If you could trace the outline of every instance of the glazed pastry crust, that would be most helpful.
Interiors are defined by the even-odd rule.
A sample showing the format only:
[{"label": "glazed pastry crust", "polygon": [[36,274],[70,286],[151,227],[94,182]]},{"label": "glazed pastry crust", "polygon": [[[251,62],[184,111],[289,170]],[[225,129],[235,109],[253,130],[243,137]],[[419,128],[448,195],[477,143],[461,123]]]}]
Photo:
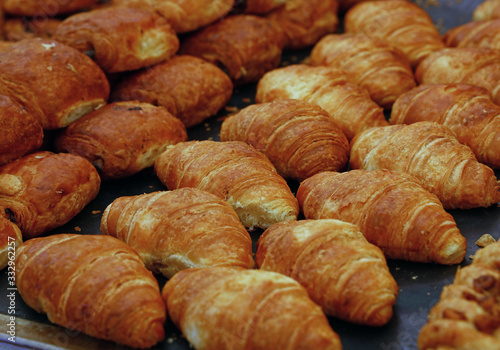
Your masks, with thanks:
[{"label": "glazed pastry crust", "polygon": [[68,152],[84,157],[96,167],[102,179],[120,178],[130,176],[148,167],[152,167],[157,156],[163,152],[168,146],[187,140],[187,132],[181,121],[173,116],[164,108],[137,101],[127,101],[111,103],[83,117],[64,130],[56,140],[56,149],[60,152]]},{"label": "glazed pastry crust", "polygon": [[26,304],[37,311],[46,313],[50,321],[74,331],[79,331],[98,338],[105,339],[137,348],[149,348],[164,339],[165,306],[160,294],[158,283],[151,273],[145,268],[143,262],[134,250],[119,240],[105,235],[88,235],[61,234],[28,240],[18,249],[16,261],[16,281],[18,290]]},{"label": "glazed pastry crust", "polygon": [[22,231],[24,239],[39,236],[66,223],[82,210],[90,201],[96,197],[100,187],[100,178],[95,168],[85,159],[79,156],[70,154],[56,154],[45,151],[41,151],[25,156],[20,159],[7,164],[0,168],[0,211],[3,216],[17,224]]},{"label": "glazed pastry crust", "polygon": [[195,348],[200,350],[231,349],[237,350],[248,349],[317,349],[338,350],[342,349],[338,335],[332,330],[320,307],[310,300],[306,290],[291,278],[273,272],[251,269],[241,269],[224,267],[183,270],[167,282],[162,292],[171,319]]},{"label": "glazed pastry crust", "polygon": [[165,107],[169,112],[182,121],[185,126],[189,128],[200,123],[209,117],[215,115],[229,100],[233,91],[233,85],[230,78],[216,66],[197,57],[181,55],[130,75],[119,82],[114,88],[112,94],[112,100],[118,101],[137,100]]},{"label": "glazed pastry crust", "polygon": [[380,248],[388,259],[400,259],[408,261],[445,264],[449,265],[460,263],[463,259],[467,250],[466,240],[461,234],[451,214],[446,212],[436,196],[426,191],[414,177],[401,173],[397,173],[387,170],[352,170],[344,173],[325,172],[317,174],[302,182],[297,192],[297,198],[306,219],[337,219],[357,225],[368,241]]},{"label": "glazed pastry crust", "polygon": [[4,0],[2,4],[4,10],[6,14],[20,16],[45,18],[63,14],[69,14],[91,7],[96,4],[99,0],[82,0],[60,1],[54,2],[50,0]]},{"label": "glazed pastry crust", "polygon": [[278,223],[270,227],[260,236],[257,246],[256,262],[260,269],[277,272],[293,278],[306,288],[312,300],[322,307],[326,314],[351,322],[373,326],[380,326],[387,323],[391,318],[393,313],[392,309],[398,294],[398,287],[390,272],[382,251],[374,245],[370,244],[355,225],[337,220],[324,219],[322,220],[303,220]]},{"label": "glazed pastry crust", "polygon": [[500,49],[500,19],[493,19],[495,20],[474,21],[458,26],[447,31],[443,36],[444,43],[449,47],[482,47],[494,49]]},{"label": "glazed pastry crust", "polygon": [[116,237],[127,243],[138,252],[148,269],[155,273],[161,273],[169,279],[179,271],[189,268],[219,266],[235,266],[245,268],[253,268],[252,243],[250,236],[229,204],[220,198],[207,192],[193,188],[183,188],[172,191],[164,191],[129,197],[121,197],[115,200],[106,208],[101,221],[101,233]]},{"label": "glazed pastry crust", "polygon": [[[2,216],[0,216],[0,270],[2,270],[8,265],[13,267],[6,270],[14,273],[7,275],[11,276],[15,276],[15,262],[16,250],[18,246],[22,244],[22,234],[18,226],[13,223]],[[13,262],[9,264],[10,260]]]},{"label": "glazed pastry crust", "polygon": [[337,171],[343,169],[348,160],[349,150],[349,144],[346,137],[340,128],[325,111],[318,106],[299,100],[277,100],[270,103],[252,105],[225,119],[221,127],[220,137],[221,141],[241,141],[246,142],[265,154],[275,167],[281,176],[301,181],[321,171]]},{"label": "glazed pastry crust", "polygon": [[472,17],[476,21],[483,20],[487,20],[491,19],[500,18],[500,0],[486,0],[481,3],[474,9]]}]

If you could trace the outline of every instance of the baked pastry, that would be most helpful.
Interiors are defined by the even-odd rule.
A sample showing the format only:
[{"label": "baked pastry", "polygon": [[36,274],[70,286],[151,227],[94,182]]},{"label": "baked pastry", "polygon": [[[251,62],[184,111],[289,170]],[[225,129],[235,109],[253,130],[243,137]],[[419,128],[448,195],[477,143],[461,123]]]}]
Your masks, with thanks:
[{"label": "baked pastry", "polygon": [[39,312],[46,313],[50,321],[74,331],[78,331],[99,338],[138,348],[148,348],[163,340],[166,312],[157,281],[145,267],[141,259],[135,251],[120,240],[104,235],[91,235],[59,234],[46,237],[41,237],[25,241],[17,251],[16,266],[16,282],[18,291],[27,305]]},{"label": "baked pastry", "polygon": [[11,44],[7,50],[0,50],[0,80],[1,90],[8,90],[8,94],[31,114],[38,117],[43,129],[55,129],[65,127],[84,115],[105,104],[109,95],[109,83],[103,71],[87,56],[70,47],[53,40],[36,38],[24,40]]},{"label": "baked pastry", "polygon": [[458,270],[453,283],[444,287],[438,303],[431,309],[427,322],[420,331],[418,339],[418,346],[420,350],[442,349],[456,349],[460,350],[470,349],[495,350],[500,348],[500,338],[498,337],[500,326],[500,243],[496,242],[489,245],[476,252],[471,264]]},{"label": "baked pastry", "polygon": [[113,89],[111,99],[117,101],[137,100],[165,107],[169,112],[182,121],[186,127],[197,125],[209,117],[215,115],[229,100],[233,91],[233,85],[230,78],[221,70],[214,65],[199,58],[186,55],[181,55],[143,70],[131,74],[119,81]]},{"label": "baked pastry", "polygon": [[6,14],[11,15],[31,17],[44,18],[52,17],[58,15],[65,15],[89,8],[95,5],[99,0],[80,0],[64,1],[42,0],[4,0],[2,3],[2,7]]},{"label": "baked pastry", "polygon": [[424,84],[400,96],[393,107],[390,119],[390,124],[409,124],[420,121],[433,121],[449,127],[455,134],[458,141],[470,147],[479,161],[495,169],[500,167],[500,107],[493,102],[490,94],[486,89],[476,86],[461,84]]},{"label": "baked pastry", "polygon": [[58,152],[68,152],[84,157],[96,167],[102,179],[120,178],[130,176],[148,167],[152,167],[157,156],[163,152],[168,146],[180,142],[187,141],[187,132],[181,121],[173,116],[164,108],[137,101],[128,101],[111,103],[85,116],[69,126],[56,138],[56,148]]},{"label": "baked pastry", "polygon": [[352,170],[344,173],[326,172],[317,174],[302,182],[297,192],[297,198],[306,219],[337,219],[357,225],[368,241],[381,249],[387,258],[427,263],[436,263],[449,265],[461,263],[467,250],[466,240],[461,234],[452,216],[446,212],[436,196],[425,190],[417,179],[406,174],[385,170]]},{"label": "baked pastry", "polygon": [[273,10],[283,6],[290,0],[244,0],[246,13],[262,15],[267,13]]},{"label": "baked pastry", "polygon": [[51,39],[61,21],[60,19],[52,18],[44,18],[43,20],[39,20],[22,18],[8,18],[4,20],[3,29],[5,39],[9,41],[19,41],[25,39],[35,38],[37,37],[45,39]]},{"label": "baked pastry", "polygon": [[161,182],[170,190],[186,187],[192,187],[207,191],[227,201],[237,213],[244,226],[251,230],[255,228],[266,228],[277,222],[296,219],[299,211],[298,204],[287,183],[277,172],[272,164],[265,155],[246,143],[239,141],[218,142],[205,140],[184,142],[171,146],[156,159],[155,166],[156,173]]},{"label": "baked pastry", "polygon": [[35,118],[19,105],[13,101],[10,97],[0,94],[0,166],[36,150],[42,145],[44,133],[40,124]]},{"label": "baked pastry", "polygon": [[343,169],[347,163],[349,154],[349,144],[346,137],[340,128],[328,114],[318,106],[310,103],[298,100],[277,100],[273,102],[251,105],[225,119],[221,126],[220,135],[220,141],[242,141],[251,145],[266,155],[276,168],[277,172],[283,177],[301,181],[318,172],[327,170],[336,171]]},{"label": "baked pastry", "polygon": [[475,21],[483,20],[487,20],[496,18],[500,18],[500,0],[485,0],[479,4],[474,10],[472,16]]},{"label": "baked pastry", "polygon": [[416,79],[419,84],[445,84],[458,83],[476,85],[487,89],[492,94],[494,102],[500,102],[500,54],[498,50],[486,48],[466,47],[462,48],[447,48],[434,53],[422,62],[415,71],[415,75]]},{"label": "baked pastry", "polygon": [[5,267],[10,266],[7,270],[7,275],[14,278],[8,278],[8,281],[12,281],[15,282],[15,263],[16,250],[18,246],[22,244],[22,234],[18,226],[13,223],[2,216],[0,216],[0,270],[4,269]]},{"label": "baked pastry", "polygon": [[[339,9],[342,13],[347,11],[349,9],[355,5],[361,2],[368,1],[375,1],[373,0],[337,0],[339,3]],[[389,0],[384,0],[387,1],[391,1]],[[379,1],[381,0],[376,0]]]},{"label": "baked pastry", "polygon": [[162,295],[167,305],[168,312],[173,322],[181,331],[194,348],[199,350],[286,349],[315,349],[338,350],[342,348],[338,335],[332,330],[322,310],[309,297],[306,290],[296,281],[286,276],[272,272],[252,269],[245,269],[225,267],[182,270],[168,281],[162,291]]},{"label": "baked pastry", "polygon": [[280,7],[266,15],[266,17],[276,22],[282,29],[285,36],[285,43],[284,48],[294,50],[307,48],[315,44],[320,38],[329,33],[333,32],[338,28],[339,22],[337,12],[338,8],[338,4],[337,0],[288,0],[285,5]]},{"label": "baked pastry", "polygon": [[326,111],[340,127],[349,140],[357,133],[369,127],[388,125],[383,113],[383,109],[370,99],[369,94],[342,71],[332,67],[313,67],[302,64],[297,64],[276,69],[264,75],[258,84],[255,99],[257,103],[271,102],[280,99],[297,99],[318,105]]},{"label": "baked pastry", "polygon": [[500,19],[495,19],[491,20],[474,21],[449,29],[443,36],[443,42],[449,47],[483,47],[495,49],[500,49]]},{"label": "baked pastry", "polygon": [[382,39],[373,38],[362,34],[345,34],[331,34],[323,37],[314,47],[311,53],[311,65],[316,66],[332,66],[343,70],[361,86],[367,90],[374,101],[384,108],[390,109],[397,97],[415,87],[416,83],[411,65],[405,54]]},{"label": "baked pastry", "polygon": [[469,147],[459,143],[454,134],[448,127],[434,122],[423,121],[407,125],[400,124],[383,127],[375,127],[358,134],[351,142],[350,164],[353,169],[364,169],[368,170],[385,169],[411,174],[420,180],[422,186],[439,198],[445,209],[468,209],[478,207],[487,207],[500,201],[499,183],[492,169],[478,161]]},{"label": "baked pastry", "polygon": [[40,151],[29,155],[0,167],[0,214],[18,225],[23,234],[23,238],[27,239],[41,235],[66,223],[75,216],[92,200],[96,197],[100,187],[100,178],[94,167],[85,159],[79,156],[70,154],[56,154],[46,151]]},{"label": "baked pastry", "polygon": [[235,212],[227,202],[220,198],[207,192],[193,188],[183,188],[171,191],[161,191],[136,196],[118,197],[105,209],[101,222],[101,232],[115,237],[127,243],[138,252],[148,269],[155,273],[160,273],[169,278],[179,271],[189,268],[219,266],[236,266],[246,268],[254,268],[251,238]]},{"label": "baked pastry", "polygon": [[135,8],[110,7],[76,14],[69,17],[60,23],[54,35],[55,40],[72,47],[84,53],[91,52],[95,61],[105,72],[112,73],[134,70],[155,64],[170,58],[179,50],[179,40],[175,32],[165,19],[151,11]]},{"label": "baked pastry", "polygon": [[408,58],[414,68],[426,57],[432,53],[440,50],[445,47],[441,39],[441,36],[427,12],[411,1],[403,0],[394,0],[392,1],[366,1],[358,3],[347,12],[344,19],[344,23],[345,31],[349,33],[356,33],[385,40],[402,51]]},{"label": "baked pastry", "polygon": [[326,314],[354,323],[373,326],[385,325],[392,317],[392,309],[398,294],[398,287],[388,268],[385,257],[379,248],[369,243],[356,226],[340,220],[324,219],[322,220],[306,220],[282,222],[269,227],[258,239],[256,259],[258,267],[262,270],[277,272],[293,278],[306,288],[312,300],[322,307]]},{"label": "baked pastry", "polygon": [[266,72],[279,66],[285,41],[283,32],[277,24],[267,18],[241,14],[227,17],[202,29],[188,37],[182,42],[180,52],[184,54],[200,57],[218,66],[227,73],[235,85],[242,85],[246,83],[255,82]]}]

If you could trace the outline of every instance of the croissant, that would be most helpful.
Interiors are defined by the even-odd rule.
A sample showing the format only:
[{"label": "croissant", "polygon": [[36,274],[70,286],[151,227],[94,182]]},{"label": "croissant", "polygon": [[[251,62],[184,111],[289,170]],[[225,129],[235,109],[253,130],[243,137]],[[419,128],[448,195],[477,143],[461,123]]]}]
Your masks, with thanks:
[{"label": "croissant", "polygon": [[22,234],[18,226],[13,223],[2,216],[0,216],[0,271],[9,265],[7,269],[8,281],[10,285],[10,281],[14,282],[16,273],[15,268],[15,263],[16,251],[17,247],[21,245],[23,241],[22,238]]},{"label": "croissant", "polygon": [[32,17],[42,21],[53,16],[73,13],[90,7],[96,4],[99,0],[83,0],[61,1],[55,2],[51,0],[4,0],[2,4],[3,11],[7,14],[24,17]]},{"label": "croissant", "polygon": [[443,36],[444,43],[449,47],[482,47],[496,49],[500,49],[500,19],[493,20],[473,21],[453,28],[447,31]]},{"label": "croissant", "polygon": [[22,244],[17,251],[16,266],[16,282],[19,293],[27,305],[39,312],[46,313],[50,321],[61,326],[96,337],[139,348],[148,348],[163,340],[166,312],[157,281],[145,267],[141,259],[134,250],[124,243],[112,237],[101,235],[60,234],[32,239]]},{"label": "croissant", "polygon": [[498,50],[486,48],[466,47],[461,48],[447,48],[434,53],[421,62],[415,72],[416,81],[420,84],[441,84],[460,83],[480,86],[488,90],[492,94],[494,103],[500,102],[500,54]]},{"label": "croissant", "polygon": [[195,349],[202,350],[244,349],[248,350],[265,349],[313,349],[338,350],[342,349],[338,335],[332,330],[321,308],[310,299],[305,289],[295,280],[274,272],[223,267],[182,270],[168,281],[162,291],[162,295],[167,305],[168,312],[173,322],[182,332]]},{"label": "croissant", "polygon": [[355,33],[386,40],[406,54],[414,68],[426,57],[432,53],[446,47],[441,39],[441,36],[427,12],[414,3],[406,0],[395,0],[393,1],[367,1],[359,3],[347,11],[344,20],[344,25],[346,33]]},{"label": "croissant", "polygon": [[46,151],[40,151],[23,157],[0,167],[0,211],[1,215],[18,225],[26,239],[41,235],[66,223],[75,216],[92,200],[97,196],[100,186],[100,178],[95,168],[85,159],[79,156],[71,154],[56,154]]},{"label": "croissant", "polygon": [[500,18],[500,0],[486,0],[477,5],[472,14],[472,18],[476,21],[483,20],[487,20],[496,18]]},{"label": "croissant", "polygon": [[297,198],[306,219],[337,219],[357,225],[368,241],[381,249],[387,258],[427,263],[431,262],[450,265],[459,263],[463,260],[467,248],[465,239],[461,234],[451,214],[446,212],[436,196],[425,190],[415,178],[409,175],[386,170],[352,170],[344,173],[326,172],[317,174],[302,182],[297,192]]},{"label": "croissant", "polygon": [[265,74],[258,82],[255,101],[259,103],[270,102],[280,99],[297,99],[316,104],[324,109],[340,127],[349,140],[357,133],[369,127],[388,125],[381,108],[371,100],[369,94],[352,80],[344,73],[331,67],[313,67],[301,64],[279,68]]},{"label": "croissant", "polygon": [[193,188],[183,188],[171,191],[162,191],[135,196],[119,197],[110,204],[104,212],[101,223],[101,232],[115,237],[127,243],[139,253],[147,268],[155,273],[161,273],[169,278],[179,271],[187,268],[217,266],[237,266],[251,269],[254,265],[252,254],[252,242],[250,236],[240,221],[235,211],[223,199],[204,191]]},{"label": "croissant", "polygon": [[500,107],[493,102],[490,93],[482,87],[462,84],[423,84],[399,97],[392,109],[389,123],[394,124],[409,124],[421,121],[433,121],[450,128],[455,134],[458,141],[470,147],[479,161],[493,168],[500,168]]},{"label": "croissant", "polygon": [[251,145],[266,155],[276,168],[278,173],[285,178],[301,181],[318,172],[328,170],[337,171],[343,168],[347,164],[349,152],[349,143],[340,128],[327,113],[318,106],[299,100],[277,100],[270,103],[254,104],[225,119],[221,126],[220,135],[221,141],[242,141]]},{"label": "croissant", "polygon": [[260,269],[277,272],[293,278],[306,288],[312,300],[322,307],[325,313],[351,322],[373,326],[380,326],[387,323],[393,315],[392,307],[395,303],[398,292],[398,287],[388,268],[384,255],[378,247],[369,243],[356,226],[339,220],[324,219],[322,220],[306,220],[282,222],[271,226],[260,236],[257,246],[256,262]]},{"label": "croissant", "polygon": [[359,85],[367,90],[374,101],[384,108],[389,109],[398,97],[416,86],[412,68],[408,59],[405,54],[385,41],[360,34],[332,34],[324,36],[314,47],[311,53],[311,65],[316,66],[322,65],[336,67],[343,70],[353,78]]},{"label": "croissant", "polygon": [[500,339],[498,335],[500,327],[500,305],[499,301],[500,291],[500,243],[496,242],[476,252],[472,264],[458,270],[453,283],[443,288],[439,301],[430,311],[428,321],[420,331],[418,339],[418,346],[420,350],[443,348],[460,350],[471,349],[496,350],[500,348]]},{"label": "croissant", "polygon": [[299,211],[298,203],[284,179],[277,173],[275,168],[265,155],[246,143],[238,141],[217,142],[205,140],[184,142],[169,147],[155,160],[155,171],[161,182],[170,190],[185,187],[193,187],[207,191],[227,201],[237,213],[244,226],[251,230],[255,227],[266,228],[277,222],[296,219]]},{"label": "croissant", "polygon": [[353,169],[364,169],[368,170],[385,169],[411,174],[420,180],[423,187],[438,196],[445,209],[468,209],[478,207],[487,207],[500,201],[499,183],[492,169],[485,165],[478,162],[470,148],[465,145],[459,143],[454,134],[448,127],[432,122],[423,121],[407,125],[395,125],[372,128],[357,135],[351,142],[350,164]]},{"label": "croissant", "polygon": [[[368,1],[383,1],[381,0],[338,0],[339,4],[339,8],[342,13],[346,12],[348,10],[355,5],[361,2]],[[391,1],[389,0],[384,0],[387,1]]]}]

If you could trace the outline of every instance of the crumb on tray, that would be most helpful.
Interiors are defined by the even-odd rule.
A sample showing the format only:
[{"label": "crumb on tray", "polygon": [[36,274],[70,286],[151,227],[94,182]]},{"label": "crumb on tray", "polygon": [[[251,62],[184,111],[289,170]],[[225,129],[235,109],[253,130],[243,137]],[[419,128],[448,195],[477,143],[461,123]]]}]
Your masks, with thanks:
[{"label": "crumb on tray", "polygon": [[495,238],[493,237],[489,234],[483,234],[475,243],[476,245],[482,248],[485,247],[490,244],[496,242]]}]

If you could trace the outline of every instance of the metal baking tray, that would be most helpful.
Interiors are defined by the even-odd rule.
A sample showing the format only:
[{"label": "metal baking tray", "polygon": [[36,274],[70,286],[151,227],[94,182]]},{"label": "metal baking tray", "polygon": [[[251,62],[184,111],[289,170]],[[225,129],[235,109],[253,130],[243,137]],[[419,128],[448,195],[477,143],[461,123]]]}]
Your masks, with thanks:
[{"label": "metal baking tray", "polygon": [[[426,321],[429,311],[439,299],[442,288],[452,282],[458,266],[443,266],[435,264],[421,264],[398,261],[388,261],[388,265],[400,288],[400,292],[394,310],[394,316],[388,324],[381,327],[370,327],[356,325],[330,318],[331,327],[340,335],[344,350],[370,349],[377,350],[410,350],[417,349],[417,339],[419,331]],[[100,340],[51,324],[45,315],[39,314],[28,307],[16,291],[13,304],[8,296],[11,291],[7,283],[7,271],[3,270],[0,277],[0,349],[129,349],[124,346]],[[129,178],[103,182],[98,197],[87,206],[83,211],[67,224],[51,232],[52,234],[63,233],[100,234],[99,226],[103,211],[114,199],[121,196],[142,194],[166,189],[155,175],[152,169],[147,169]],[[470,265],[471,257],[478,249],[474,242],[482,235],[488,233],[498,240],[500,236],[500,207],[496,205],[488,208],[450,211],[463,235],[467,238],[468,246],[466,257],[461,266]],[[442,34],[448,29],[470,21],[472,12],[482,0],[416,0],[415,2],[425,9],[430,14]],[[188,129],[189,140],[219,139],[220,126],[225,116],[254,102],[256,84],[235,88],[234,93],[226,108],[200,125]],[[169,320],[166,326],[166,340],[153,349],[190,349],[189,343]],[[309,50],[284,53],[282,65],[302,62],[308,56]],[[16,316],[15,327],[15,343],[9,341],[8,327],[9,319],[12,315]],[[257,230],[250,233],[255,244],[262,231]],[[165,278],[158,276],[160,288],[167,282]],[[299,183],[290,182],[291,189],[295,193]],[[14,304],[14,314],[9,314],[9,308]],[[500,178],[500,172],[496,170],[496,175]]]}]

